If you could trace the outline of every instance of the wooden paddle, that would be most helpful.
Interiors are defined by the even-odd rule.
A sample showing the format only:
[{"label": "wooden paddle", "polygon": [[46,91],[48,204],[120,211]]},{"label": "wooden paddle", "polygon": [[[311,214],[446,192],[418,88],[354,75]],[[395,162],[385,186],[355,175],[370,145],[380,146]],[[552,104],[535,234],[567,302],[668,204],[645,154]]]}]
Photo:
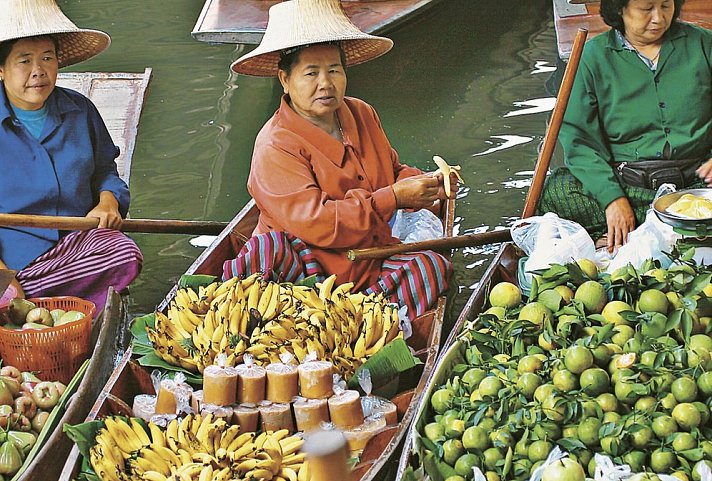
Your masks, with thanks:
[{"label": "wooden paddle", "polygon": [[[533,179],[525,203],[522,218],[530,217],[535,214],[546,176],[555,147],[561,126],[588,31],[584,29],[579,29],[574,42],[570,58],[565,70],[561,85],[538,159],[535,168]],[[509,230],[504,230],[442,238],[425,241],[349,250],[347,256],[350,260],[375,259],[386,258],[396,254],[424,250],[442,251],[460,247],[475,246],[511,241],[511,234]]]},{"label": "wooden paddle", "polygon": [[[228,224],[223,222],[146,219],[124,219],[120,231],[129,232],[187,234],[198,235],[218,235]],[[70,217],[0,213],[0,226],[8,227],[12,226],[23,227],[46,228],[64,230],[88,230],[98,227],[99,219],[88,217]]]}]

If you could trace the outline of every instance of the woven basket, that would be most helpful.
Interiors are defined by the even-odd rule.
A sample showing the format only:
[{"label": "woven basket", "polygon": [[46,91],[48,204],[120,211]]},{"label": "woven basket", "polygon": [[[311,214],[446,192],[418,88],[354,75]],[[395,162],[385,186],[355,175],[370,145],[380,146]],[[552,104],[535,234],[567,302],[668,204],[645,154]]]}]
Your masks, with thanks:
[{"label": "woven basket", "polygon": [[[45,329],[32,329],[12,330],[0,326],[0,354],[4,365],[12,365],[23,371],[33,371],[41,380],[58,381],[67,384],[89,355],[92,327],[92,321],[96,308],[92,302],[75,297],[65,296],[61,297],[33,298],[27,299],[35,303],[37,307],[44,307],[49,310],[58,309],[80,311],[86,315],[82,319],[55,327],[49,327]],[[0,310],[0,321],[4,324],[9,321],[6,307]]]}]

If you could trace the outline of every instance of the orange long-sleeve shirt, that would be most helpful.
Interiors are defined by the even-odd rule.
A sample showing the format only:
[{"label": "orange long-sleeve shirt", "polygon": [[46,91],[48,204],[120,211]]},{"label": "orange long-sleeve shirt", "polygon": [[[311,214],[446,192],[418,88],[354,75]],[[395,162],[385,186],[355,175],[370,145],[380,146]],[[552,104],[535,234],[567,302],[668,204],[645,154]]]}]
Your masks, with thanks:
[{"label": "orange long-sleeve shirt", "polygon": [[344,138],[343,144],[293,111],[284,96],[278,110],[260,131],[255,142],[248,188],[261,213],[254,235],[270,231],[286,231],[302,239],[313,251],[316,258],[328,274],[337,274],[337,283],[355,282],[355,289],[364,289],[378,280],[382,262],[378,260],[349,261],[345,256],[348,249],[398,243],[399,239],[393,237],[388,223],[396,209],[396,201],[392,186],[397,180],[422,173],[419,169],[400,164],[397,153],[390,144],[374,109],[363,101],[347,96],[337,112]]}]

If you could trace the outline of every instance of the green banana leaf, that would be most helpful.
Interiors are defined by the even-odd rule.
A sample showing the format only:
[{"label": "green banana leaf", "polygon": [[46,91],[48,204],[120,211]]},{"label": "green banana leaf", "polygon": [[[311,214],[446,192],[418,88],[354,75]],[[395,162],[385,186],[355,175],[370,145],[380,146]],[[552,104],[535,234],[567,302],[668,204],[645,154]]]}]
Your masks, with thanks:
[{"label": "green banana leaf", "polygon": [[51,412],[42,430],[39,434],[36,443],[27,455],[20,469],[11,480],[18,479],[28,468],[34,461],[36,455],[57,427],[66,410],[67,404],[70,397],[76,392],[89,364],[89,360],[86,360],[80,367],[71,380],[56,405]]},{"label": "green banana leaf", "polygon": [[138,362],[141,366],[155,368],[163,372],[172,378],[179,372],[185,374],[187,382],[195,386],[202,386],[203,380],[202,375],[187,370],[179,366],[175,366],[168,363],[162,359],[153,351],[152,352],[144,355],[138,358]]},{"label": "green banana leaf", "polygon": [[178,284],[178,289],[190,288],[197,292],[198,288],[202,286],[204,287],[211,284],[217,280],[217,276],[196,274],[191,275],[185,274],[180,277]]},{"label": "green banana leaf", "polygon": [[105,424],[103,420],[94,420],[75,425],[63,425],[63,431],[77,446],[80,452],[85,458],[89,458],[89,450],[95,443],[96,434],[103,428]]},{"label": "green banana leaf", "polygon": [[422,361],[413,355],[405,342],[402,338],[398,338],[387,344],[358,368],[348,382],[349,389],[359,389],[359,379],[358,374],[365,369],[369,370],[374,389],[374,393],[390,398],[397,393],[397,384],[393,381],[398,379],[399,375],[418,365],[422,364]]}]

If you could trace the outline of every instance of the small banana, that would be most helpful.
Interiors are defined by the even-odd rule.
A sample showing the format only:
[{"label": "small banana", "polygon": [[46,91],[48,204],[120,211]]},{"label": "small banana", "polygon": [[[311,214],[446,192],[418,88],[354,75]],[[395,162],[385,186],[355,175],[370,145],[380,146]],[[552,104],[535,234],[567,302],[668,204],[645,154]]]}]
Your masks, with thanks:
[{"label": "small banana", "polygon": [[255,281],[250,287],[247,293],[247,308],[249,313],[253,309],[257,309],[260,298],[261,290],[261,282]]},{"label": "small banana", "polygon": [[141,475],[141,479],[147,481],[167,481],[168,478],[163,474],[154,470],[150,470],[148,471],[144,471]]},{"label": "small banana", "polygon": [[[246,446],[250,446],[254,440],[256,436],[256,432],[246,432],[236,437],[225,449],[230,453],[235,453]],[[254,450],[251,448],[245,452],[251,452]]]},{"label": "small banana", "polygon": [[90,448],[89,455],[90,463],[95,472],[100,476],[102,480],[113,481],[119,481],[118,473],[123,471],[123,464],[121,465],[114,464],[105,454],[103,448],[97,444]]},{"label": "small banana", "polygon": [[158,451],[153,449],[149,446],[141,449],[138,454],[135,460],[144,471],[148,471],[152,470],[157,471],[167,476],[171,474],[171,466],[177,466],[169,460],[163,458],[162,454]]},{"label": "small banana", "polygon": [[274,474],[271,469],[265,468],[255,468],[244,475],[245,479],[266,480],[273,480]]},{"label": "small banana", "polygon": [[200,472],[199,476],[198,481],[212,481],[214,473],[214,469],[212,465],[205,465]]},{"label": "small banana", "polygon": [[304,443],[304,439],[299,436],[290,436],[279,441],[282,450],[283,456],[287,456],[296,452],[301,448]]},{"label": "small banana", "polygon": [[[105,425],[107,430],[111,435],[117,445],[123,453],[130,455],[142,448],[144,445],[142,440],[134,430],[120,418],[116,418],[109,416],[104,419]],[[146,444],[146,445],[150,444],[150,439]]]},{"label": "small banana", "polygon": [[451,166],[441,157],[437,155],[433,156],[433,160],[436,164],[438,166],[438,170],[443,173],[444,189],[446,194],[450,199],[451,195],[451,190],[450,173],[454,172],[457,178],[457,181],[464,184],[464,181],[460,174],[461,167],[458,165]]},{"label": "small banana", "polygon": [[309,481],[310,477],[308,470],[308,463],[304,462],[301,466],[298,472],[298,481]]},{"label": "small banana", "polygon": [[306,458],[306,454],[302,452],[298,453],[297,452],[284,456],[282,460],[282,464],[286,466],[293,466],[298,465],[304,463]]},{"label": "small banana", "polygon": [[331,298],[332,292],[336,280],[336,276],[337,275],[333,274],[320,283],[316,283],[316,286],[319,290],[318,297],[323,300]]},{"label": "small banana", "polygon": [[154,423],[150,422],[148,423],[151,439],[151,445],[155,446],[156,445],[163,446],[163,447],[167,446],[167,442],[165,438],[165,433],[163,429],[159,426]]}]

